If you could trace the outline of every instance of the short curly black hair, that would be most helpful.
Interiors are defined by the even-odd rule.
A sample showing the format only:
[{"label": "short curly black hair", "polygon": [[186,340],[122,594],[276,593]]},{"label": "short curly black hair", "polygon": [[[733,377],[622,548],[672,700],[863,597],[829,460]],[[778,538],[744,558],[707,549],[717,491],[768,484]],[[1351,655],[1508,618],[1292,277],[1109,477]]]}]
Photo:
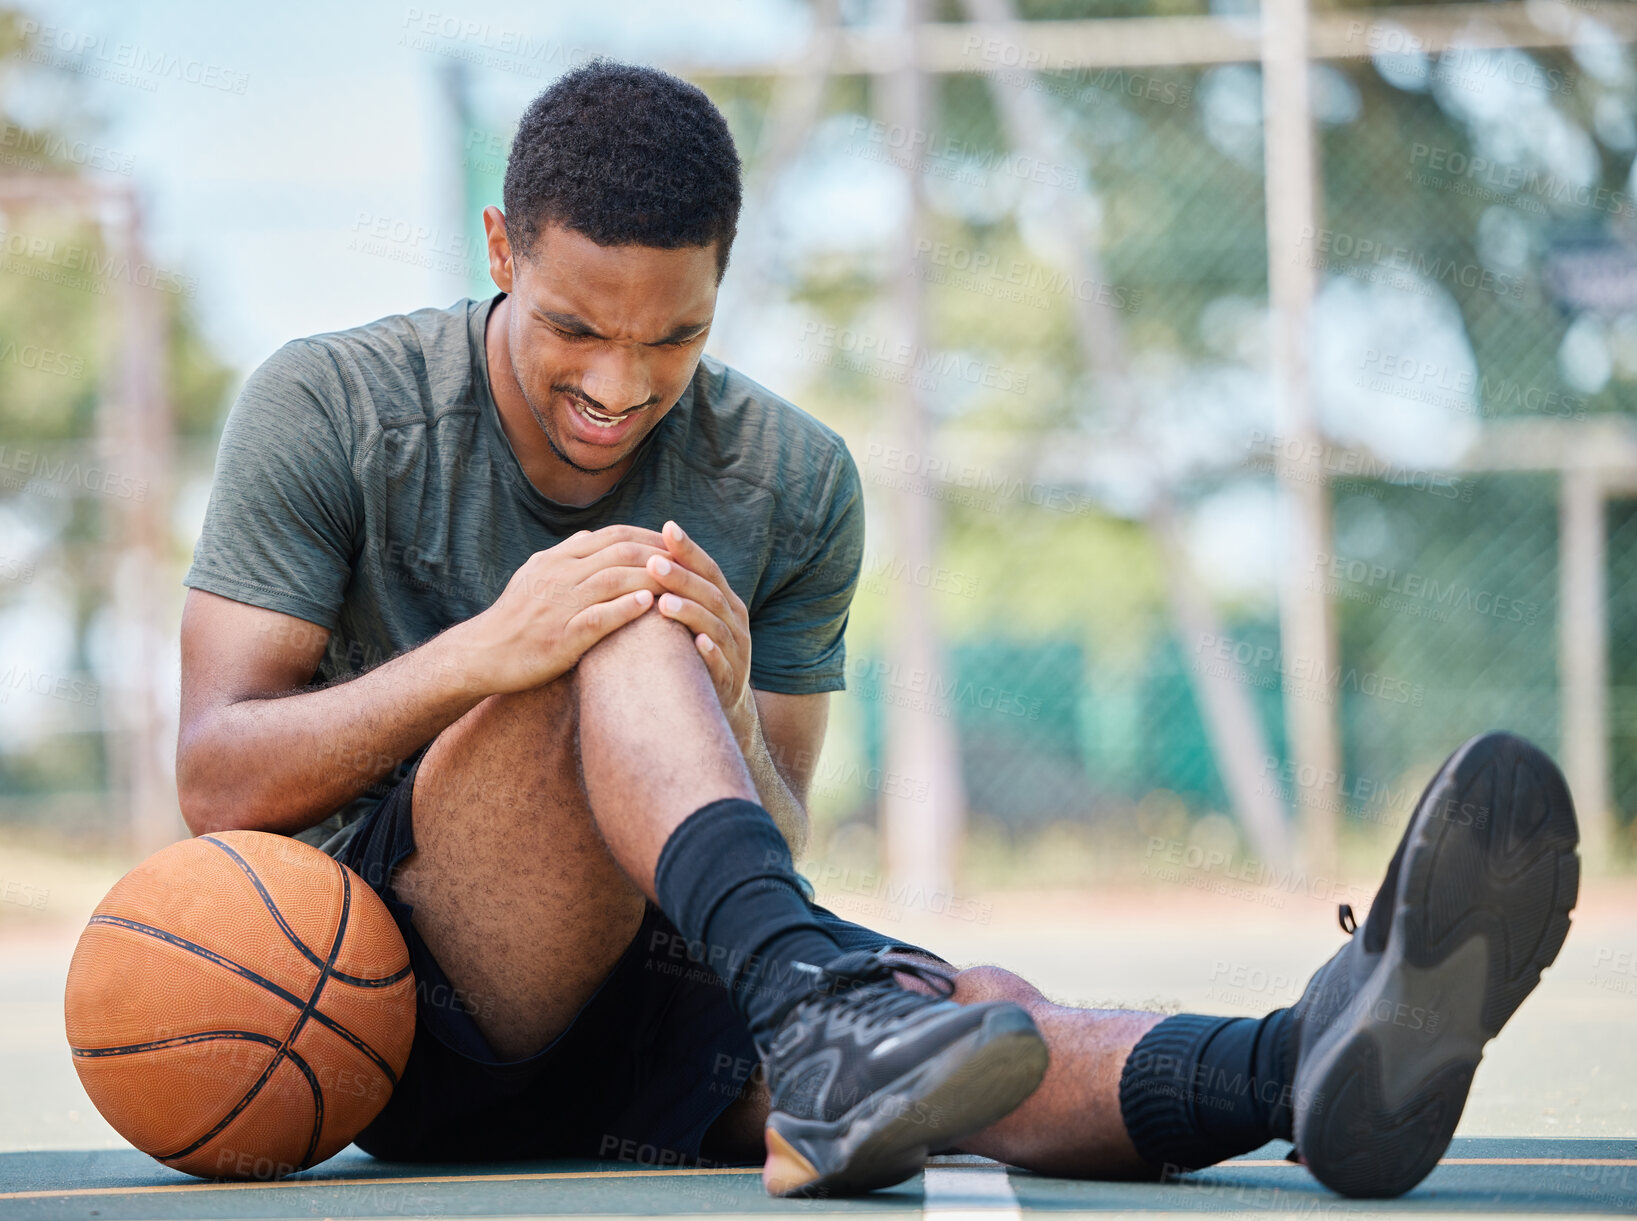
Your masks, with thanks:
[{"label": "short curly black hair", "polygon": [[602,246],[638,245],[662,248],[716,245],[719,283],[736,233],[742,198],[741,163],[724,117],[701,89],[666,72],[598,57],[568,72],[535,98],[524,113],[510,151],[502,194],[512,248],[525,256],[547,223],[560,223]]}]

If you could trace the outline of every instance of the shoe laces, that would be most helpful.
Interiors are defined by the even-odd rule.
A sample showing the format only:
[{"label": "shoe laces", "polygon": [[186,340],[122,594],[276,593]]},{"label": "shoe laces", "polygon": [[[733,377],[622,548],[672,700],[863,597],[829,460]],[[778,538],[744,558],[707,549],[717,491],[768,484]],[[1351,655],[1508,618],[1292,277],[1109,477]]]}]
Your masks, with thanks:
[{"label": "shoe laces", "polygon": [[943,1000],[952,997],[956,987],[952,977],[930,964],[911,961],[886,961],[884,948],[872,951],[856,951],[842,956],[823,967],[809,968],[817,973],[818,980],[806,1000],[822,997],[834,997],[838,1006],[863,1030],[923,1008],[929,998],[902,986],[894,978],[894,972],[903,972],[927,983]]}]

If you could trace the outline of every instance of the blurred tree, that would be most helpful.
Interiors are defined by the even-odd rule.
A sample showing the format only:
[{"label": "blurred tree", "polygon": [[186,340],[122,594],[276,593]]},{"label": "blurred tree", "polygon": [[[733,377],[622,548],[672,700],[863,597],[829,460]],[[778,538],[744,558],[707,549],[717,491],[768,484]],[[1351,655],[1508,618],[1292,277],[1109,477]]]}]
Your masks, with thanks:
[{"label": "blurred tree", "polygon": [[[66,196],[62,202],[0,210],[0,469],[0,521],[7,522],[6,564],[29,578],[0,580],[0,614],[51,619],[57,629],[69,621],[68,667],[79,680],[91,684],[91,632],[109,598],[111,520],[118,502],[59,472],[94,468],[99,408],[118,357],[118,319],[110,275],[145,274],[111,267],[99,226]],[[35,50],[20,9],[0,9],[0,181],[24,178],[67,186],[89,179],[134,185],[130,161],[101,142],[104,125],[82,75]],[[212,352],[191,315],[190,282],[167,272],[160,282],[185,291],[154,291],[150,299],[164,314],[167,393],[175,431],[183,438],[214,438],[236,373]],[[83,717],[73,730],[0,750],[0,793],[98,790],[108,783],[105,746],[91,721]],[[43,663],[7,649],[0,653],[0,669]]]}]

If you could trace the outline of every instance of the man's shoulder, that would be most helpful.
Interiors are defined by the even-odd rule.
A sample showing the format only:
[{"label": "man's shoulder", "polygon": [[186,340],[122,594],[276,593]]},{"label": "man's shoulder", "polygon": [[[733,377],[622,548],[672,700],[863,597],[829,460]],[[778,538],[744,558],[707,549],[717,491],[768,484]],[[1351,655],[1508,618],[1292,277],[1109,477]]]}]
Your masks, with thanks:
[{"label": "man's shoulder", "polygon": [[423,419],[440,404],[463,400],[471,377],[469,334],[472,309],[480,303],[463,299],[446,308],[425,308],[405,314],[389,315],[355,327],[318,333],[290,340],[270,356],[251,377],[264,391],[305,390],[335,415],[366,415],[371,422],[386,426],[409,419]]},{"label": "man's shoulder", "polygon": [[707,443],[703,448],[713,462],[725,465],[734,474],[790,492],[794,483],[824,483],[832,481],[837,470],[851,467],[852,459],[844,438],[835,430],[779,394],[718,359],[705,354],[695,375],[692,425]]}]

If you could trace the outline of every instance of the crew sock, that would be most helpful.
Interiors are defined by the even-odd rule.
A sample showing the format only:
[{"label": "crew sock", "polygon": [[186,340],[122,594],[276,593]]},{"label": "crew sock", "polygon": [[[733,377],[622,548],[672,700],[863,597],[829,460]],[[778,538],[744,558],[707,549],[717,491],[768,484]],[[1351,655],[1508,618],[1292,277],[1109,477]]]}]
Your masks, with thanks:
[{"label": "crew sock", "polygon": [[1137,1153],[1165,1174],[1200,1168],[1257,1148],[1275,1138],[1291,1139],[1293,1057],[1288,1054],[1293,1033],[1292,1010],[1286,1007],[1261,1018],[1224,1018],[1182,1013],[1167,1018],[1148,1031],[1130,1053],[1122,1070],[1119,1093],[1122,1118]]},{"label": "crew sock", "polygon": [[844,953],[818,920],[804,895],[786,842],[766,810],[754,802],[735,798],[714,801],[693,813],[674,830],[661,851],[654,876],[658,905],[688,942],[688,955],[711,967],[721,977],[762,1052],[787,1011],[819,981],[811,968],[825,965]]}]

